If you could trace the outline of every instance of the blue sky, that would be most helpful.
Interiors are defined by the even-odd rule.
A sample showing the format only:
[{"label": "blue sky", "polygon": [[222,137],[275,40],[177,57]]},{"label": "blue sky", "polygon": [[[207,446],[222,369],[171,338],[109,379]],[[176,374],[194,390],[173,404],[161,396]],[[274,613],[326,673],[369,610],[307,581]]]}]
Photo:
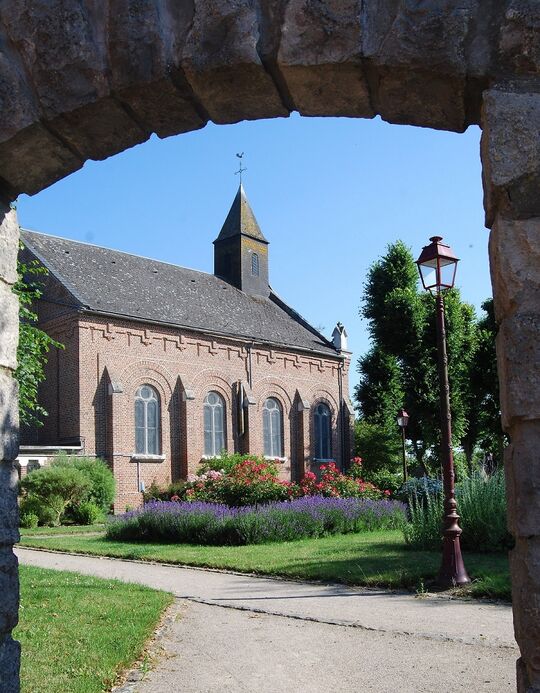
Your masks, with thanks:
[{"label": "blue sky", "polygon": [[366,326],[358,313],[367,268],[397,238],[406,241],[416,257],[431,235],[442,235],[461,259],[456,277],[464,299],[478,307],[491,293],[487,252],[488,232],[484,226],[479,148],[480,129],[473,127],[461,135],[418,128],[390,125],[378,119],[370,120],[293,117],[225,126],[209,125],[202,130],[163,140],[156,138],[102,162],[88,162],[84,168],[33,197],[21,196],[18,202],[19,221],[23,227],[143,255],[212,273],[213,269],[213,241],[219,232],[238,187],[236,152],[245,152],[244,188],[259,223],[270,244],[270,280],[274,290],[328,337],[339,319],[346,327],[354,360],[369,348]]}]

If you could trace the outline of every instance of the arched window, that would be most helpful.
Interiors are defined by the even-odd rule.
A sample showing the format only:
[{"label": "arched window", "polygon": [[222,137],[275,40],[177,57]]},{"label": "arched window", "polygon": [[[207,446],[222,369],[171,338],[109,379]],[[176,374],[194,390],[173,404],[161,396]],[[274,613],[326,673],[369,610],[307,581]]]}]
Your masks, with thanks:
[{"label": "arched window", "polygon": [[251,262],[251,271],[252,275],[257,276],[259,276],[259,257],[257,253],[252,253]]},{"label": "arched window", "polygon": [[220,454],[226,447],[224,422],[225,420],[225,404],[223,398],[217,392],[211,391],[206,396],[204,402],[204,456],[215,456]]},{"label": "arched window", "polygon": [[315,407],[314,414],[315,455],[315,459],[330,459],[332,455],[331,446],[331,413],[329,408],[325,403],[320,403]]},{"label": "arched window", "polygon": [[146,384],[139,387],[135,396],[135,452],[138,454],[151,454],[156,455],[160,453],[159,430],[160,412],[159,399],[155,389]]},{"label": "arched window", "polygon": [[264,455],[270,457],[279,458],[283,457],[283,440],[282,431],[283,427],[282,422],[283,418],[281,405],[277,399],[273,398],[268,398],[265,402],[263,408],[263,441]]}]

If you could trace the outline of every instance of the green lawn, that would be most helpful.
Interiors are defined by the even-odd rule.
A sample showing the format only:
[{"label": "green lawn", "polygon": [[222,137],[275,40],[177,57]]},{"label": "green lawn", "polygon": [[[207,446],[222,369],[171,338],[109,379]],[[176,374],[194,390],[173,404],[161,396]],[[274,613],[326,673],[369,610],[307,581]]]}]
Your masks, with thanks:
[{"label": "green lawn", "polygon": [[[358,585],[423,590],[436,575],[440,564],[440,555],[436,552],[407,550],[400,531],[378,531],[301,540],[289,543],[217,547],[180,544],[134,543],[109,541],[102,537],[73,536],[58,538],[23,538],[22,545],[82,553],[223,569],[304,579],[316,579]],[[473,596],[510,599],[510,584],[507,555],[503,554],[466,553],[464,559],[474,584],[462,592]]]},{"label": "green lawn", "polygon": [[72,534],[80,534],[100,532],[104,531],[105,526],[102,522],[101,524],[89,525],[64,525],[57,527],[45,527],[45,526],[29,529],[31,528],[20,528],[20,532],[21,536],[25,537],[47,535]]},{"label": "green lawn", "polygon": [[20,566],[21,588],[20,622],[13,635],[22,645],[21,689],[23,693],[99,693],[110,688],[120,671],[128,667],[139,658],[163,611],[172,601],[172,595],[141,586],[84,576],[72,573]]}]

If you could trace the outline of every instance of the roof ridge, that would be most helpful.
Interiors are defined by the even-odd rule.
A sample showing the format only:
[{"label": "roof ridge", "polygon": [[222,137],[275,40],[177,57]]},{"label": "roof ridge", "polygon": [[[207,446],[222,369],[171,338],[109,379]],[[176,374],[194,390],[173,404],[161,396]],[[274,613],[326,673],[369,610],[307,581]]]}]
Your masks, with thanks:
[{"label": "roof ridge", "polygon": [[299,322],[304,327],[318,337],[330,347],[335,349],[333,342],[323,335],[320,331],[313,327],[309,321],[303,317],[300,313],[290,306],[270,287],[270,298],[274,303],[291,317]]}]

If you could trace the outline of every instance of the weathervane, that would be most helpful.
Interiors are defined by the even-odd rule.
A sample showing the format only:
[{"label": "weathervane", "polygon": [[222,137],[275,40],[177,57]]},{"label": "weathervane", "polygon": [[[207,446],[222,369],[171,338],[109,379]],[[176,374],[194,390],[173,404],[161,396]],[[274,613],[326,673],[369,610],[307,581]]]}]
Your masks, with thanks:
[{"label": "weathervane", "polygon": [[240,153],[236,153],[236,157],[240,160],[239,163],[239,170],[235,172],[235,175],[239,174],[240,178],[240,185],[242,185],[242,173],[246,171],[248,169],[242,167],[242,157],[244,156],[244,152]]}]

